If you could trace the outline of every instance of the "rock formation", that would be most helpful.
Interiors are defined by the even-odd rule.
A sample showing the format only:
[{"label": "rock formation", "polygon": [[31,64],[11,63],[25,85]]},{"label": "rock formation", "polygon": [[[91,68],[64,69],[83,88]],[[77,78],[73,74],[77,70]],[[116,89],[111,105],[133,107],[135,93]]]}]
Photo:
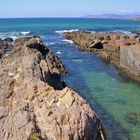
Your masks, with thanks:
[{"label": "rock formation", "polygon": [[134,34],[126,35],[127,34],[112,33],[96,32],[96,33],[85,31],[78,31],[76,32],[71,32],[65,33],[65,37],[68,39],[72,40],[77,46],[78,44],[78,48],[83,51],[88,51],[95,52],[102,58],[113,64],[119,69],[121,73],[128,76],[132,79],[135,80],[140,81],[140,39],[138,35]]},{"label": "rock formation", "polygon": [[95,112],[92,111],[87,102],[71,89],[67,87],[65,83],[60,79],[60,75],[65,72],[65,68],[58,56],[54,55],[43,43],[39,37],[27,37],[23,38],[20,38],[16,40],[14,45],[11,45],[5,41],[0,40],[0,53],[1,57],[0,62],[0,139],[3,140],[104,140],[106,139],[103,128],[102,124]]}]

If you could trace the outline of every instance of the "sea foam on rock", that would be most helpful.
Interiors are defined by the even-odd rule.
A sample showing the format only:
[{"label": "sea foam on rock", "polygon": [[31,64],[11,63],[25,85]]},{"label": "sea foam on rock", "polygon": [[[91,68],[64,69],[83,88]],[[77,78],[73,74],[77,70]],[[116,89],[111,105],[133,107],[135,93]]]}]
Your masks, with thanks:
[{"label": "sea foam on rock", "polygon": [[[57,56],[53,54],[49,48],[47,48],[39,37],[28,37],[22,38],[16,40],[14,46],[9,46],[5,41],[0,41],[0,49],[2,53],[0,61],[0,125],[0,140],[33,140],[31,139],[39,140],[84,140],[104,140],[106,139],[103,127],[101,122],[97,115],[90,107],[87,102],[71,89],[67,87],[65,83],[61,80],[60,75],[65,73],[65,68],[61,60]],[[9,51],[7,52],[8,47]]]}]

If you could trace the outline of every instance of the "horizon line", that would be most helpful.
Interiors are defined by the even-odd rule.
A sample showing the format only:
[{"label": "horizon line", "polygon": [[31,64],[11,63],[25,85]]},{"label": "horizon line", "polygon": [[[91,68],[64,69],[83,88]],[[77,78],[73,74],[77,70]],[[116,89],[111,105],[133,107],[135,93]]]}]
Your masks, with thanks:
[{"label": "horizon line", "polygon": [[[128,15],[132,16],[133,15],[140,16],[140,13],[133,14],[135,13],[131,14],[133,13],[129,14],[131,13],[124,13],[126,14],[122,13],[124,14],[120,13],[116,14],[118,13],[104,13],[102,14],[90,14],[79,16],[35,16],[27,17],[29,16],[25,17],[27,16],[23,17],[22,16],[20,17],[0,17],[0,19],[20,19],[35,18],[86,18],[86,16],[97,16],[107,15],[111,15],[126,16],[130,16]],[[97,18],[98,20],[98,17],[94,17]],[[93,17],[92,17],[91,18],[95,18]],[[89,18],[91,17],[87,17]]]}]

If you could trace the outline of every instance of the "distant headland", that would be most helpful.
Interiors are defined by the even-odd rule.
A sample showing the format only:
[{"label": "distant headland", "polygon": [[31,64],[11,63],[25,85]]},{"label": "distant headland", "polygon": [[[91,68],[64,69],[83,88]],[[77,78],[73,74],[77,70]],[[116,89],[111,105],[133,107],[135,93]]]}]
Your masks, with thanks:
[{"label": "distant headland", "polygon": [[98,15],[86,15],[81,17],[84,18],[97,18],[110,19],[127,19],[140,20],[140,14],[100,14]]}]

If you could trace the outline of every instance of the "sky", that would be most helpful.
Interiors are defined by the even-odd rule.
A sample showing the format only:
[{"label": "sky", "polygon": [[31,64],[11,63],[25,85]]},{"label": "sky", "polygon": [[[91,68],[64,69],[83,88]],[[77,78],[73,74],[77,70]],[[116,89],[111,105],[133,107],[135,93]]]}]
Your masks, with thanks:
[{"label": "sky", "polygon": [[129,14],[140,13],[140,0],[0,0],[0,18],[7,18],[26,17],[79,17],[87,15],[106,14],[110,13],[125,14]]}]

